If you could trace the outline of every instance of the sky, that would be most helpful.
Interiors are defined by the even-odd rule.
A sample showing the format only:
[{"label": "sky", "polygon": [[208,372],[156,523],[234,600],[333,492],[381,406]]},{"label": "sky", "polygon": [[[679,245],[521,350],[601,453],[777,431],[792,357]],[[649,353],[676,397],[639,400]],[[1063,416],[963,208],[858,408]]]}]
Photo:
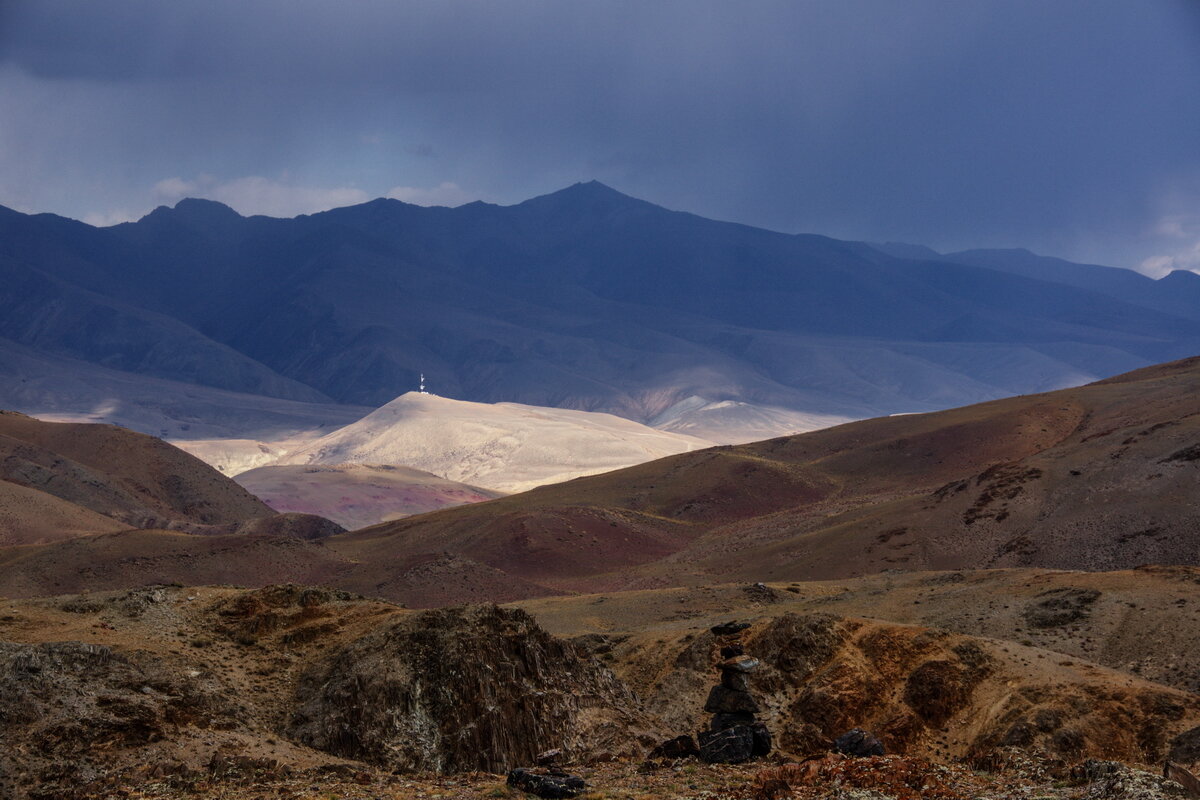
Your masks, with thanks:
[{"label": "sky", "polygon": [[221,200],[242,212],[290,216],[387,196],[422,204],[456,205],[478,199],[507,204],[592,179],[666,207],[783,231],[819,233],[845,239],[922,243],[944,252],[974,247],[1022,247],[1075,260],[1137,268],[1156,276],[1176,268],[1200,269],[1200,0],[741,0],[348,0],[336,3],[313,0],[0,0],[0,205],[112,225],[191,195]]}]

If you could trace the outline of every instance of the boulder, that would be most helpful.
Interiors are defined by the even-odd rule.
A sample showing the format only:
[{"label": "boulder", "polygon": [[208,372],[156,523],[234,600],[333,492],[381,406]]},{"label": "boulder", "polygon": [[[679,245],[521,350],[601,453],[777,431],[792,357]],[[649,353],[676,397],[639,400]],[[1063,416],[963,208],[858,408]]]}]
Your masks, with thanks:
[{"label": "boulder", "polygon": [[745,692],[749,690],[749,677],[748,673],[735,671],[723,671],[721,675],[720,686],[728,690]]},{"label": "boulder", "polygon": [[703,732],[699,734],[700,748],[700,758],[707,763],[742,763],[753,757],[755,749],[755,737],[753,728],[749,725],[738,725],[726,729]]},{"label": "boulder", "polygon": [[563,774],[536,774],[526,769],[518,768],[508,772],[507,784],[524,792],[549,800],[557,800],[576,797],[588,789],[585,781],[580,777]]},{"label": "boulder", "polygon": [[755,721],[755,717],[753,713],[745,712],[723,712],[714,714],[709,728],[713,731],[718,731],[733,727],[753,724]]},{"label": "boulder", "polygon": [[745,651],[743,646],[737,643],[724,646],[720,649],[720,654],[722,659],[725,660],[744,655]]},{"label": "boulder", "polygon": [[735,635],[749,628],[751,624],[742,622],[731,621],[711,627],[710,631],[716,636],[722,637]]},{"label": "boulder", "polygon": [[845,755],[858,757],[881,756],[885,754],[884,746],[877,738],[864,730],[855,728],[841,735],[835,740],[833,749],[837,752]]}]

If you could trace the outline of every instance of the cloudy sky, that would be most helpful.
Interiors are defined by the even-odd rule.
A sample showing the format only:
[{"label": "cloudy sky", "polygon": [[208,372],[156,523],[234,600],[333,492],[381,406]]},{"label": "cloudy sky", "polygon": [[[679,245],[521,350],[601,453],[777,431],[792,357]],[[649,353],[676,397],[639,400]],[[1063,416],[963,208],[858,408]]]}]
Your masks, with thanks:
[{"label": "cloudy sky", "polygon": [[983,246],[1019,246],[1074,259],[1141,268],[1156,275],[1174,267],[1200,268],[1200,9],[1196,0],[756,0],[717,2],[706,0],[352,0],[140,0],[0,0],[0,204],[24,211],[50,211],[100,224],[125,220],[188,195],[220,199],[242,212],[287,216],[388,195],[411,202],[454,205],[477,198],[508,204],[590,178],[667,207],[792,232],[816,232],[844,238],[920,242],[945,250]]}]

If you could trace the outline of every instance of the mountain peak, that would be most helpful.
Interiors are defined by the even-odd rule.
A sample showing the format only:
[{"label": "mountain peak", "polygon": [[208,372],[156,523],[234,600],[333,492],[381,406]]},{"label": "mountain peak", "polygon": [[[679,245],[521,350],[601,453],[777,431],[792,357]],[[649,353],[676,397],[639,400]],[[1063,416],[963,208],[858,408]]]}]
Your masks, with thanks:
[{"label": "mountain peak", "polygon": [[188,197],[178,201],[174,207],[175,211],[186,215],[190,218],[201,219],[240,219],[241,215],[229,206],[214,200]]},{"label": "mountain peak", "polygon": [[538,206],[550,204],[594,207],[611,206],[624,203],[641,203],[646,202],[622,193],[596,180],[579,182],[560,190],[533,198],[520,204],[522,206]]}]

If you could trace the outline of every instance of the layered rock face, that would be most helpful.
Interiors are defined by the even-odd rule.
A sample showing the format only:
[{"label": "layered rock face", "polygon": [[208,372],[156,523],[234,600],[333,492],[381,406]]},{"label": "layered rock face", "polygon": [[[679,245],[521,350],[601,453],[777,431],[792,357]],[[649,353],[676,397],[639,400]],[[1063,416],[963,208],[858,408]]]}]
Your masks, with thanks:
[{"label": "layered rock face", "polygon": [[445,609],[408,615],[351,643],[302,676],[295,695],[295,710],[288,732],[295,740],[336,755],[366,761],[392,769],[434,771],[503,770],[533,762],[538,753],[557,747],[571,760],[640,752],[637,730],[644,725],[633,695],[610,672],[569,643],[547,635],[524,611],[485,606]]}]

